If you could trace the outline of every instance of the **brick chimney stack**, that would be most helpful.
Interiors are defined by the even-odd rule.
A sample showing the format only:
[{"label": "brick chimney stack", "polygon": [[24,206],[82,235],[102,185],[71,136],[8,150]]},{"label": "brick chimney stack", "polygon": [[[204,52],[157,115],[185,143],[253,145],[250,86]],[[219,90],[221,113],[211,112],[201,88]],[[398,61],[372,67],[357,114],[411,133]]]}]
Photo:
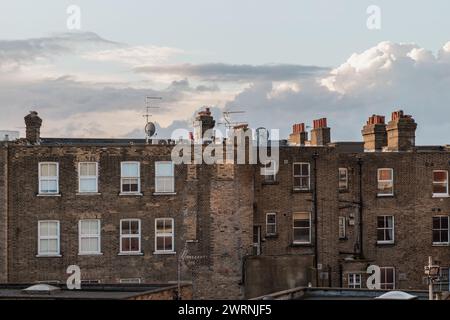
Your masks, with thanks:
[{"label": "brick chimney stack", "polygon": [[198,113],[195,119],[195,123],[194,130],[195,140],[197,143],[210,142],[214,139],[213,134],[209,134],[208,136],[205,136],[206,131],[214,129],[215,125],[215,120],[214,120],[209,107],[206,107],[205,110],[198,112]]},{"label": "brick chimney stack", "polygon": [[387,125],[387,149],[390,151],[411,151],[415,146],[415,133],[417,125],[411,115],[405,115],[403,111],[399,110],[392,113],[391,120]]},{"label": "brick chimney stack", "polygon": [[311,131],[311,145],[314,146],[322,146],[326,145],[331,142],[331,136],[330,129],[327,125],[327,120],[326,118],[322,118],[313,121],[313,128]]},{"label": "brick chimney stack", "polygon": [[304,146],[306,142],[308,139],[308,133],[305,129],[305,124],[303,123],[297,123],[299,124],[294,124],[292,128],[292,132],[289,137],[289,143],[293,145],[297,145]]},{"label": "brick chimney stack", "polygon": [[37,115],[39,114],[35,111],[30,111],[30,113],[26,116],[24,118],[26,126],[26,140],[31,144],[39,144],[40,142],[40,130],[42,123],[42,119]]},{"label": "brick chimney stack", "polygon": [[385,117],[380,115],[372,115],[368,120],[366,124],[361,131],[363,136],[364,142],[364,150],[372,152],[375,151],[382,151],[383,147],[387,146],[387,134],[385,121]]}]

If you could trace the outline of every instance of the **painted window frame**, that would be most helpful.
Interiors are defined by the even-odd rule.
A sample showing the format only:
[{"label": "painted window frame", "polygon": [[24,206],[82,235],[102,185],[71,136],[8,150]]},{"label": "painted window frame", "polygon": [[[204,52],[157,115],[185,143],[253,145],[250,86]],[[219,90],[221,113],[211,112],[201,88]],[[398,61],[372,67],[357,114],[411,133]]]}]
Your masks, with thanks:
[{"label": "painted window frame", "polygon": [[[396,288],[396,268],[394,267],[380,267],[380,288],[384,290],[395,290]],[[387,275],[386,271],[388,270],[392,270],[392,276],[393,282],[387,282]],[[391,285],[392,285],[392,289],[387,287]],[[384,280],[383,277],[383,269],[384,271]]]},{"label": "painted window frame", "polygon": [[[86,161],[82,162],[78,162],[78,192],[81,193],[98,193],[99,187],[98,189],[99,175],[99,169],[98,162],[91,162]],[[95,176],[89,176],[91,175],[83,176],[81,174],[81,166],[87,164],[95,164],[95,169],[96,173]],[[86,180],[90,180],[95,179],[95,190],[93,191],[87,191],[81,190],[81,182],[83,179]]]},{"label": "painted window frame", "polygon": [[[277,181],[278,165],[277,161],[272,159],[273,160],[269,160],[267,164],[263,165],[263,167],[261,173],[261,174],[263,177],[264,182],[268,183],[272,183]],[[273,169],[268,169],[272,166],[272,162],[274,167]]]},{"label": "painted window frame", "polygon": [[[142,252],[141,239],[142,230],[141,232],[141,220],[139,219],[132,218],[128,219],[121,219],[119,223],[120,223],[120,242],[119,244],[120,254],[129,255],[137,254],[141,254]],[[125,238],[129,238],[127,239],[136,238],[138,239],[138,250],[134,251],[123,250],[122,243],[122,239],[124,239]],[[125,222],[138,222],[138,234],[124,234],[123,232],[123,228],[122,223]]]},{"label": "painted window frame", "polygon": [[[394,196],[395,192],[394,179],[394,169],[392,168],[378,168],[377,171],[377,196],[381,197],[385,197]],[[392,191],[389,193],[384,193],[383,190],[380,190],[380,183],[384,183],[382,182],[390,182],[392,185]],[[384,180],[380,179],[380,172],[384,170],[389,170],[391,174],[391,179],[389,180]]]},{"label": "painted window frame", "polygon": [[[435,198],[442,197],[449,197],[449,177],[448,170],[433,170],[432,175],[432,197],[437,197]],[[435,171],[436,172],[445,172],[446,174],[446,182],[445,180],[446,193],[435,193],[434,190],[434,186],[437,185],[442,185],[442,182],[436,182],[434,178]]]},{"label": "painted window frame", "polygon": [[[299,191],[309,191],[311,187],[311,166],[309,162],[294,162],[293,165],[292,169],[293,185],[293,189]],[[308,183],[306,188],[304,187],[299,186],[295,185],[295,178],[307,178]],[[302,168],[303,165],[307,165],[308,169],[307,175],[303,173]],[[295,167],[296,165],[300,166],[300,174],[298,175],[295,174]]]},{"label": "painted window frame", "polygon": [[[277,216],[276,212],[267,212],[266,215],[266,235],[269,236],[273,236],[277,234]],[[273,216],[274,218],[274,222],[269,223],[269,216]],[[273,232],[269,232],[269,228],[271,225],[274,229]]]},{"label": "painted window frame", "polygon": [[[339,239],[346,239],[347,237],[347,232],[346,228],[347,218],[344,216],[339,216],[338,219],[338,233]],[[343,230],[342,232],[340,231]]]},{"label": "painted window frame", "polygon": [[[101,223],[100,219],[80,219],[78,223],[78,255],[101,255]],[[82,242],[81,240],[85,238],[96,238],[98,242],[98,251],[82,251]],[[88,234],[82,235],[81,231],[82,229],[82,222],[84,222],[85,221],[95,221],[97,222],[97,226],[98,234]]]},{"label": "painted window frame", "polygon": [[[39,194],[46,195],[54,195],[59,194],[59,162],[55,162],[48,161],[44,162],[39,162],[38,167],[38,173],[39,187],[38,185]],[[43,165],[56,165],[56,176],[42,176],[42,170],[41,166]],[[56,192],[52,192],[44,191],[42,189],[42,181],[56,181]]]},{"label": "painted window frame", "polygon": [[[175,223],[173,218],[162,217],[160,218],[156,218],[155,221],[155,227],[154,231],[155,233],[154,237],[155,245],[154,250],[155,248],[154,254],[166,254],[175,253]],[[172,249],[170,250],[158,250],[158,237],[168,237],[170,236],[172,240]],[[172,227],[172,232],[170,233],[158,233],[157,223],[161,220],[167,220],[171,221]]]},{"label": "painted window frame", "polygon": [[[394,244],[395,242],[395,217],[392,215],[378,215],[377,218],[377,244]],[[392,230],[392,239],[390,240],[385,240],[386,238],[386,234],[387,230]],[[382,240],[378,239],[378,232],[379,230],[383,230],[383,236],[384,240]],[[379,218],[383,218],[383,227],[378,227],[378,220]],[[387,218],[391,218],[392,220],[392,227],[388,227],[387,220],[388,222]]]},{"label": "painted window frame", "polygon": [[[161,194],[168,193],[174,193],[175,191],[175,165],[173,161],[155,161],[155,193]],[[171,174],[170,176],[166,176],[158,175],[158,165],[162,165],[163,164],[170,164],[171,166]],[[159,190],[161,183],[160,184],[160,179],[167,179],[170,178],[171,187],[170,190]]]},{"label": "painted window frame", "polygon": [[[338,188],[341,192],[342,191],[348,190],[348,181],[349,183],[348,174],[348,168],[343,167],[339,167],[341,168],[338,168]],[[345,186],[341,186],[341,171],[344,171],[345,173]]]},{"label": "painted window frame", "polygon": [[[437,216],[433,216],[432,219],[432,244],[438,246],[446,246],[450,245],[450,217],[445,215],[439,215]],[[441,241],[437,242],[434,241],[434,233],[435,231],[439,232],[439,236],[441,240],[442,239],[441,232],[445,231],[446,229],[447,231],[447,241],[445,242]],[[439,218],[439,223],[440,227],[436,229],[434,227],[434,220],[435,218]],[[442,228],[442,218],[446,218],[447,220],[447,228]]]},{"label": "painted window frame", "polygon": [[[293,244],[311,244],[312,242],[312,221],[311,212],[294,212],[293,215],[292,220]],[[309,226],[307,227],[295,227],[295,217],[296,214],[307,214],[308,216]],[[295,240],[295,230],[298,229],[309,229],[309,236],[308,241],[305,241]],[[300,220],[304,220],[306,219],[302,219]]]},{"label": "painted window frame", "polygon": [[[141,173],[140,162],[138,161],[122,161],[120,167],[121,170],[120,175],[120,190],[121,194],[140,194],[141,190]],[[124,183],[123,183],[125,179],[136,179],[137,181],[137,191],[124,191],[123,189]],[[125,165],[129,164],[137,165],[137,176],[124,176],[123,171],[124,164]]]},{"label": "painted window frame", "polygon": [[119,283],[124,284],[140,284],[142,283],[142,279],[140,278],[121,278],[120,280],[119,278]]},{"label": "painted window frame", "polygon": [[[348,276],[348,288],[356,289],[361,288],[362,288],[362,274],[360,273],[349,273]],[[357,280],[358,278],[358,282]]]},{"label": "painted window frame", "polygon": [[[48,257],[55,256],[60,256],[60,221],[58,220],[39,220],[38,223],[38,256],[50,256]],[[42,236],[41,233],[41,223],[56,223],[57,227],[57,232],[56,236]],[[41,240],[57,240],[57,251],[55,252],[41,252],[42,248],[41,247]]]}]

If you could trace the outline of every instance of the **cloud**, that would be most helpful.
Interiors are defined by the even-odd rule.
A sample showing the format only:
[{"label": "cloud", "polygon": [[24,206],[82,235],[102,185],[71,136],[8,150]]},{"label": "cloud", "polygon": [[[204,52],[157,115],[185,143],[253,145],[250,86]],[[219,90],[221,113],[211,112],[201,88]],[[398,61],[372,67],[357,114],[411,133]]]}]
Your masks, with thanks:
[{"label": "cloud", "polygon": [[361,140],[360,131],[368,116],[374,113],[386,115],[389,120],[391,111],[402,108],[408,113],[413,115],[418,123],[417,142],[425,144],[449,144],[448,132],[450,132],[449,110],[450,100],[450,56],[450,42],[445,45],[436,55],[414,44],[400,44],[389,42],[383,42],[361,53],[355,53],[344,63],[331,71],[328,75],[314,79],[304,79],[281,85],[269,82],[255,84],[236,96],[228,105],[246,106],[246,117],[252,126],[263,126],[281,129],[281,136],[286,138],[293,123],[304,122],[311,124],[312,120],[321,117],[328,117],[334,140]]},{"label": "cloud", "polygon": [[34,63],[39,60],[44,60],[70,53],[72,54],[81,51],[97,50],[101,48],[105,49],[109,47],[116,47],[121,45],[115,42],[106,40],[94,33],[90,32],[72,32],[70,33],[62,33],[47,37],[36,38],[20,40],[0,40],[0,66],[8,65],[17,67],[23,64],[29,64]]},{"label": "cloud", "polygon": [[123,63],[132,65],[149,64],[159,64],[168,61],[169,58],[184,53],[184,51],[176,48],[152,46],[131,46],[129,47],[117,48],[86,53],[83,57],[86,59],[97,61],[109,61]]},{"label": "cloud", "polygon": [[143,73],[155,75],[158,74],[169,74],[181,77],[190,77],[204,81],[240,82],[267,81],[274,81],[295,79],[309,77],[318,73],[328,70],[328,68],[313,66],[308,66],[285,64],[249,65],[244,65],[217,63],[210,63],[208,64],[196,64],[162,65],[140,66],[133,69],[138,73]]}]

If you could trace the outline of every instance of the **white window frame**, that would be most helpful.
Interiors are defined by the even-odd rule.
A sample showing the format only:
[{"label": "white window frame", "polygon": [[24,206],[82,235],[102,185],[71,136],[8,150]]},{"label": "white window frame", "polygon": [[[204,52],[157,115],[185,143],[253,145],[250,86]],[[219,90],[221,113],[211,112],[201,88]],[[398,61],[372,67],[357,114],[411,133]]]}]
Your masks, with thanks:
[{"label": "white window frame", "polygon": [[[81,193],[98,193],[98,179],[99,175],[98,168],[98,162],[79,162],[78,165],[78,192]],[[81,176],[81,166],[84,164],[95,164],[96,175],[94,176]],[[95,179],[95,190],[93,191],[85,191],[81,190],[81,181],[84,179],[88,180]]]},{"label": "white window frame", "polygon": [[[309,212],[294,212],[293,214],[292,221],[293,243],[296,244],[311,244],[312,238],[312,226],[311,221],[312,223],[311,217],[311,213]],[[294,220],[295,222],[295,214],[308,214],[309,219],[309,228],[308,226],[309,232],[309,237],[308,241],[303,241],[295,240],[295,229],[306,229],[306,227],[295,227]]]},{"label": "white window frame", "polygon": [[[377,244],[394,244],[395,242],[395,217],[392,215],[378,215],[377,218]],[[383,234],[388,230],[392,229],[392,240],[378,240],[378,230],[380,230],[380,229],[384,231]],[[384,224],[384,227],[380,228],[378,226],[378,218],[381,218],[379,217],[383,217],[383,221],[386,222],[386,219],[390,217],[391,219],[392,217],[392,228],[386,227],[386,224]]]},{"label": "white window frame", "polygon": [[[277,214],[274,212],[270,212],[266,213],[266,235],[271,236],[276,235],[277,233]],[[273,223],[269,223],[268,221],[268,217],[270,216],[274,216],[275,222]],[[273,226],[274,228],[274,232],[269,232],[268,229],[269,226]]]},{"label": "white window frame", "polygon": [[[139,161],[122,161],[121,164],[121,173],[120,186],[121,194],[140,194],[141,190],[141,186],[140,163]],[[137,170],[138,175],[137,177],[133,176],[124,176],[123,173],[123,166],[126,164],[133,164],[137,165],[138,171]],[[137,179],[137,191],[124,191],[123,188],[123,180],[125,179]]]},{"label": "white window frame", "polygon": [[[293,187],[294,190],[310,190],[311,184],[311,167],[309,162],[294,162],[293,165],[292,169],[293,181],[294,182]],[[308,184],[306,188],[302,188],[301,186],[296,186],[295,183],[295,178],[304,178],[307,177]],[[301,169],[304,164],[305,166],[305,163],[308,167],[308,173],[307,175],[303,174],[302,170]],[[298,165],[300,166],[300,175],[295,175],[295,166]]]},{"label": "white window frame", "polygon": [[[78,227],[78,248],[79,246],[78,253],[80,255],[98,255],[102,254],[101,251],[101,223],[100,219],[81,219],[83,220],[79,220]],[[82,235],[81,232],[81,226],[83,221],[97,221],[98,229],[98,234],[92,234]],[[84,238],[97,238],[98,244],[98,251],[82,251],[81,240]]]},{"label": "white window frame", "polygon": [[[39,220],[38,223],[38,256],[60,256],[60,221],[58,220]],[[55,236],[41,236],[41,231],[40,233],[41,227],[41,223],[56,223],[57,225],[57,235]],[[58,251],[49,253],[50,252],[41,252],[41,240],[57,240],[57,250]]]},{"label": "white window frame", "polygon": [[[346,239],[347,235],[346,234],[346,226],[347,220],[345,216],[339,216],[338,219],[338,233],[339,239]],[[340,231],[342,230],[342,232]],[[342,226],[342,229],[341,228]]]},{"label": "white window frame", "polygon": [[[120,250],[120,254],[131,254],[129,255],[135,254],[139,254],[142,252],[141,249],[141,220],[139,219],[121,219],[120,222],[120,241],[119,246]],[[139,247],[137,251],[127,251],[123,250],[122,245],[122,239],[124,238],[138,238]],[[138,229],[139,233],[137,234],[123,234],[122,226],[122,222],[134,222],[134,221],[138,222]]]},{"label": "white window frame", "polygon": [[[173,162],[174,161],[156,161],[155,164],[155,193],[159,194],[170,193],[174,193],[175,191],[175,166]],[[159,164],[170,164],[171,166],[171,176],[161,176],[157,175],[157,168]],[[171,189],[169,190],[159,190],[160,187],[158,182],[159,178],[171,178]]]},{"label": "white window frame", "polygon": [[[443,215],[439,215],[437,216],[433,216],[432,219],[432,244],[438,246],[448,246],[450,243],[450,217],[448,216]],[[434,229],[434,218],[440,218],[440,226],[441,224],[441,219],[443,218],[447,218],[447,236],[448,241],[446,242],[435,242],[433,238],[433,234],[435,230],[441,232],[442,230],[446,230],[440,227],[439,229]]]},{"label": "white window frame", "polygon": [[348,288],[359,289],[357,288],[362,288],[362,277],[361,273],[349,273],[348,276]]},{"label": "white window frame", "polygon": [[141,278],[121,278],[123,279],[119,279],[119,283],[124,284],[140,284],[142,282]]},{"label": "white window frame", "polygon": [[[338,169],[338,189],[342,191],[343,190],[348,190],[348,168],[347,168],[342,167]],[[341,187],[340,184],[341,170],[344,171],[345,171],[345,187]]]},{"label": "white window frame", "polygon": [[[395,191],[394,180],[394,169],[392,168],[378,168],[377,171],[377,195],[380,197],[385,197],[394,196]],[[383,191],[380,191],[380,182],[391,182],[392,186],[392,192],[390,193],[383,193]],[[391,173],[391,179],[389,180],[381,180],[380,177],[380,171],[382,171],[383,170],[389,170]]]},{"label": "white window frame", "polygon": [[[171,254],[175,253],[175,226],[174,219],[172,218],[156,218],[155,221],[155,239],[154,237],[155,243],[155,249],[154,253],[157,254]],[[172,250],[158,250],[157,245],[157,240],[158,236],[167,237],[171,236],[172,240]],[[172,224],[172,233],[158,233],[157,230],[157,222],[160,220],[170,220]]]},{"label": "white window frame", "polygon": [[434,173],[437,172],[445,172],[447,177],[446,180],[446,188],[447,192],[445,193],[432,193],[432,197],[448,197],[449,195],[449,179],[448,170],[433,170],[432,175],[432,182],[433,188],[435,184],[442,184],[440,183],[435,181],[434,178]]},{"label": "white window frame", "polygon": [[[396,271],[395,267],[380,267],[380,288],[384,290],[395,290],[396,288]],[[386,281],[387,277],[386,274],[386,270],[385,272],[385,279],[382,278],[382,269],[387,270],[392,270],[393,274],[392,280],[393,279],[392,285],[392,289],[388,289],[382,287],[384,286],[392,284],[387,282]]]},{"label": "white window frame", "polygon": [[83,285],[88,285],[101,284],[101,280],[93,279],[82,279],[81,281],[80,279],[80,284]]},{"label": "white window frame", "polygon": [[[39,162],[38,166],[39,186],[39,194],[48,195],[49,195],[59,194],[59,162]],[[47,176],[43,177],[42,174],[41,169],[41,165],[51,165],[49,164],[56,165],[56,176]],[[56,192],[47,192],[42,190],[42,186],[41,182],[44,181],[56,181]]]}]

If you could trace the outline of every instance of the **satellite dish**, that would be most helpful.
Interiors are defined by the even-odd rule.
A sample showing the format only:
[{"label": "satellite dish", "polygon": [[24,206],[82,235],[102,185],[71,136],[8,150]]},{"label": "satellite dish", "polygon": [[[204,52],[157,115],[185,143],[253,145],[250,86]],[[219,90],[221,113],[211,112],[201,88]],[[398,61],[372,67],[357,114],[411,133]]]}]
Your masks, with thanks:
[{"label": "satellite dish", "polygon": [[150,137],[154,135],[156,131],[156,128],[154,123],[152,122],[148,122],[145,127],[145,132],[148,137]]}]

